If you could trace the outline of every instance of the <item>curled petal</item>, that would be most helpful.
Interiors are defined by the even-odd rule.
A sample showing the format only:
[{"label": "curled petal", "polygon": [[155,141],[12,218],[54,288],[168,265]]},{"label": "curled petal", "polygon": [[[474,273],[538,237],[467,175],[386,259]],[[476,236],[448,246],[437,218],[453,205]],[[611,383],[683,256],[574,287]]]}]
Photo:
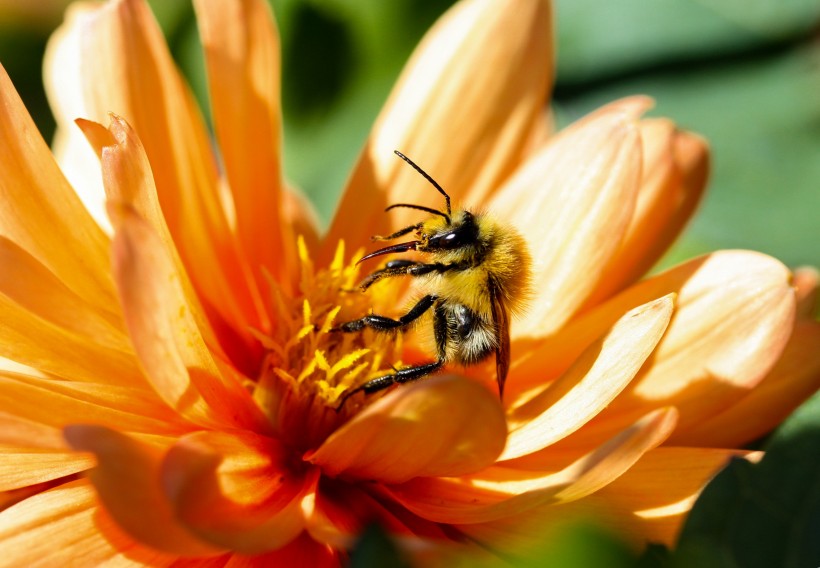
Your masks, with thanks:
[{"label": "curled petal", "polygon": [[512,459],[544,448],[574,432],[609,404],[632,379],[652,352],[666,329],[673,312],[673,297],[669,295],[634,309],[623,316],[604,337],[592,344],[564,375],[526,403],[510,411],[511,430],[501,460]]},{"label": "curled petal", "polygon": [[528,241],[533,262],[534,296],[526,316],[513,322],[513,338],[535,338],[550,334],[561,326],[579,309],[602,277],[603,269],[618,246],[631,218],[639,185],[641,161],[641,145],[635,117],[616,110],[600,113],[594,120],[590,119],[560,134],[529,160],[495,195],[488,207],[493,214],[515,226]]},{"label": "curled petal", "polygon": [[818,305],[818,291],[820,288],[820,271],[813,267],[806,266],[795,269],[794,273],[793,282],[797,298],[797,312],[799,316],[810,318],[814,316]]},{"label": "curled petal", "polygon": [[22,501],[0,513],[0,540],[4,545],[3,562],[10,566],[36,566],[43,565],[66,566],[77,564],[79,558],[86,565],[136,565],[161,567],[170,565],[177,557],[141,545],[122,532],[105,512],[100,507],[93,488],[86,480],[77,480],[43,492]]},{"label": "curled petal", "polygon": [[[412,57],[378,119],[350,179],[326,241],[326,256],[331,257],[338,238],[344,238],[353,249],[365,243],[371,234],[390,232],[390,226],[407,225],[408,212],[395,210],[389,218],[382,212],[386,205],[399,201],[411,201],[441,207],[440,197],[410,168],[392,154],[399,149],[427,171],[458,202],[468,198],[471,205],[479,205],[522,159],[529,130],[541,111],[552,81],[553,59],[550,5],[546,0],[514,0],[499,3],[493,0],[469,0],[457,4],[431,29]],[[407,196],[423,196],[416,200]]]},{"label": "curled petal", "polygon": [[506,434],[506,423],[498,400],[487,389],[468,379],[452,376],[443,376],[398,389],[368,407],[335,432],[317,449],[306,457],[330,476],[346,475],[394,483],[402,482],[417,476],[460,475],[477,471],[493,462],[503,450]]},{"label": "curled petal", "polygon": [[245,433],[235,435],[217,432],[200,432],[182,438],[168,453],[162,464],[162,482],[177,519],[207,542],[246,554],[257,554],[283,547],[299,535],[305,526],[300,505],[304,497],[315,490],[319,470],[295,471],[287,465],[288,451],[272,439]]},{"label": "curled petal", "polygon": [[781,356],[773,368],[757,386],[722,412],[705,418],[689,429],[675,434],[669,442],[682,445],[717,447],[741,447],[761,437],[771,431],[805,400],[820,388],[820,357],[817,350],[820,345],[820,323],[812,320],[798,321]]},{"label": "curled petal", "polygon": [[[560,376],[595,339],[627,310],[664,294],[677,293],[676,313],[653,357],[622,395],[614,402],[639,412],[648,404],[659,405],[673,404],[681,410],[682,422],[697,421],[710,411],[723,407],[738,396],[739,392],[755,385],[777,359],[790,332],[794,309],[794,294],[789,285],[789,273],[781,263],[763,254],[746,251],[721,251],[692,260],[637,284],[571,322],[557,336],[527,346],[510,384],[510,390],[519,391],[534,390],[545,381]],[[541,352],[550,354],[547,358],[535,356]]]},{"label": "curled petal", "polygon": [[613,254],[597,288],[587,300],[586,306],[594,306],[642,276],[661,256],[678,236],[700,201],[707,182],[709,170],[709,153],[707,143],[698,136],[677,130],[672,122],[665,119],[647,119],[640,122],[643,153],[642,179],[634,214],[617,251]]},{"label": "curled petal", "polygon": [[340,568],[346,565],[343,561],[342,553],[331,547],[312,540],[305,532],[279,550],[258,555],[250,556],[236,554],[232,555],[224,565],[219,568],[264,568],[272,566],[308,566],[312,568]]},{"label": "curled petal", "polygon": [[64,432],[67,441],[77,450],[91,452],[96,456],[98,465],[89,473],[89,477],[106,509],[120,527],[138,541],[152,548],[165,552],[184,555],[212,555],[220,551],[201,541],[188,532],[174,517],[173,511],[160,483],[160,466],[164,449],[143,443],[113,430],[98,426],[74,425],[66,428]]},{"label": "curled petal", "polygon": [[518,471],[497,466],[491,467],[476,475],[457,478],[417,478],[400,485],[386,487],[384,491],[411,511],[426,519],[438,522],[461,524],[483,523],[517,515],[542,505],[563,503],[580,499],[604,487],[626,471],[647,451],[662,443],[674,428],[677,414],[672,408],[652,412],[599,448],[582,457],[560,471],[550,473]]},{"label": "curled petal", "polygon": [[266,424],[264,417],[236,376],[227,374],[228,369],[219,367],[203,338],[185,294],[181,278],[157,234],[130,208],[124,206],[111,209],[116,231],[113,254],[114,270],[129,331],[136,351],[148,377],[156,391],[172,408],[194,423],[205,425],[226,425],[254,429],[264,429]]}]

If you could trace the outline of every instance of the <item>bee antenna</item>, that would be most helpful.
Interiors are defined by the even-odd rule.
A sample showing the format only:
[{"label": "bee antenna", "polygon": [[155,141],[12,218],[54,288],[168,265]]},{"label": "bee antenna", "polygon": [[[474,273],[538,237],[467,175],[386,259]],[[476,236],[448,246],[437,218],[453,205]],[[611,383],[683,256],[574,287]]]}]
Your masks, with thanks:
[{"label": "bee antenna", "polygon": [[388,211],[392,209],[401,207],[419,210],[427,212],[431,214],[440,216],[444,217],[448,225],[451,223],[450,216],[442,212],[428,207],[412,204],[401,203],[397,203],[389,206],[384,211]]},{"label": "bee antenna", "polygon": [[449,223],[449,216],[451,213],[451,208],[450,197],[438,183],[418,165],[398,150],[394,150],[394,153],[399,157],[406,162],[425,178],[429,182],[445,197],[447,213],[447,218]]}]

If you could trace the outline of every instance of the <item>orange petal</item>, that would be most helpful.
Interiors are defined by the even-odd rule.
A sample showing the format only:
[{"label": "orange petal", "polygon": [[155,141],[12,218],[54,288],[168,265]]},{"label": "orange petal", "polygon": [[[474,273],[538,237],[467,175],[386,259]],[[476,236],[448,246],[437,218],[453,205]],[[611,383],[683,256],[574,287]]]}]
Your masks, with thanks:
[{"label": "orange petal", "polygon": [[168,435],[178,435],[190,430],[190,426],[181,420],[147,387],[140,389],[101,383],[79,383],[71,381],[46,379],[0,372],[0,407],[9,409],[8,413],[54,428],[59,428],[78,422],[98,424],[129,432]]},{"label": "orange petal", "polygon": [[820,271],[813,267],[805,266],[795,269],[793,278],[793,282],[797,298],[797,311],[798,315],[809,318],[813,317],[817,311],[819,290],[820,290]]},{"label": "orange petal", "polygon": [[336,476],[343,474],[359,478],[399,483],[417,476],[460,475],[477,471],[493,462],[503,449],[506,432],[506,425],[498,399],[482,386],[468,379],[454,376],[443,376],[400,388],[372,404],[335,432],[315,451],[306,456],[307,460],[321,467],[327,475]]},{"label": "orange petal", "polygon": [[108,259],[109,240],[92,219],[64,177],[17,94],[4,69],[0,66],[0,173],[0,230],[3,236],[31,255],[76,295],[95,306],[98,310],[115,318],[117,312]]},{"label": "orange petal", "polygon": [[150,162],[164,216],[196,287],[225,320],[232,321],[238,314],[224,307],[229,297],[240,305],[245,319],[258,324],[261,316],[254,301],[260,295],[251,281],[224,212],[218,186],[216,168],[207,131],[191,96],[174,65],[160,29],[144,0],[119,0],[101,5],[79,4],[68,11],[66,22],[52,37],[47,50],[45,66],[46,85],[59,122],[65,125],[79,116],[102,123],[111,111],[123,116],[139,135]]},{"label": "orange petal", "polygon": [[608,529],[642,549],[649,542],[656,542],[671,546],[675,544],[679,530],[695,499],[710,478],[734,456],[744,455],[741,451],[692,448],[662,447],[647,451],[628,471],[595,493],[583,499],[559,505],[542,506],[524,514],[486,523],[455,526],[459,531],[479,542],[513,551],[519,551],[539,545],[552,536],[551,529],[564,523],[594,521],[597,526]]},{"label": "orange petal", "polygon": [[61,478],[89,469],[95,465],[95,461],[93,457],[87,454],[65,451],[31,450],[23,450],[5,447],[0,444],[0,491],[7,491]]},{"label": "orange petal", "polygon": [[205,53],[214,123],[225,171],[235,207],[238,236],[258,283],[262,283],[261,267],[266,267],[277,280],[285,283],[295,272],[295,240],[289,224],[279,222],[282,216],[281,128],[279,39],[268,3],[262,0],[196,0],[195,5],[200,33]]},{"label": "orange petal", "polygon": [[189,420],[200,425],[226,425],[254,430],[266,428],[265,419],[247,391],[225,365],[219,366],[204,341],[181,284],[181,278],[157,234],[131,209],[124,206],[111,209],[116,231],[113,245],[114,271],[128,328],[136,351],[152,385],[166,403]]},{"label": "orange petal", "polygon": [[417,478],[400,485],[384,488],[385,492],[413,512],[424,518],[438,522],[462,524],[482,523],[517,515],[541,505],[562,503],[583,498],[604,487],[626,471],[646,452],[663,442],[675,426],[677,414],[672,407],[652,412],[599,448],[577,460],[562,470],[552,473],[518,471],[498,466],[491,467],[474,476],[459,478]]},{"label": "orange petal", "polygon": [[495,195],[488,208],[496,216],[507,221],[524,235],[530,246],[533,263],[533,282],[535,290],[529,310],[523,318],[513,322],[513,337],[540,337],[552,333],[577,311],[600,280],[607,262],[617,248],[631,217],[638,189],[641,163],[640,139],[634,117],[619,111],[610,111],[561,133],[522,167]]},{"label": "orange petal", "polygon": [[757,386],[724,411],[700,421],[691,428],[675,433],[670,441],[675,444],[717,447],[741,447],[765,435],[779,424],[806,399],[820,388],[820,323],[812,320],[804,320],[798,322],[781,356],[773,368]]},{"label": "orange petal", "polygon": [[587,314],[563,331],[559,342],[541,348],[547,353],[555,353],[555,359],[562,359],[591,340],[593,330],[616,317],[623,310],[662,293],[678,292],[678,303],[674,317],[652,357],[621,395],[592,421],[565,441],[567,446],[588,447],[619,430],[649,408],[674,405],[680,412],[679,430],[684,431],[725,408],[757,385],[779,357],[791,332],[795,306],[794,292],[789,284],[790,275],[781,263],[763,254],[745,251],[724,251],[696,259],[635,285]]},{"label": "orange petal", "polygon": [[699,203],[706,185],[709,171],[709,152],[707,143],[702,139],[689,133],[678,131],[673,123],[665,119],[651,119],[640,122],[644,155],[641,184],[634,214],[618,249],[611,258],[597,288],[587,300],[587,306],[594,306],[642,276],[661,256],[675,240]]},{"label": "orange petal", "polygon": [[36,316],[6,296],[0,293],[0,357],[4,357],[57,377],[78,381],[107,382],[120,385],[138,385],[145,383],[133,353],[104,348],[84,334],[80,335]]},{"label": "orange petal", "polygon": [[641,544],[648,542],[657,542],[670,546],[674,545],[681,527],[693,504],[708,481],[733,458],[747,455],[751,458],[759,457],[759,454],[735,450],[670,447],[661,447],[648,452],[628,471],[589,499],[613,515],[616,523],[612,528],[627,527],[627,531],[619,530]]},{"label": "orange petal", "polygon": [[245,433],[200,432],[182,438],[168,453],[162,465],[162,484],[172,504],[175,517],[194,533],[207,542],[245,554],[257,554],[283,547],[299,535],[305,526],[300,506],[302,499],[314,490],[319,470],[294,471],[287,464],[289,451],[272,439]]},{"label": "orange petal", "polygon": [[318,214],[310,200],[301,192],[297,189],[290,187],[283,192],[283,211],[282,215],[283,223],[292,226],[295,235],[303,237],[309,251],[316,251],[319,245],[320,223]]},{"label": "orange petal", "polygon": [[0,513],[0,539],[3,543],[3,562],[10,566],[72,566],[80,562],[84,565],[152,566],[161,567],[170,565],[176,557],[143,547],[124,534],[99,507],[94,490],[86,480],[77,480],[46,491],[22,501]]},{"label": "orange petal", "polygon": [[304,566],[314,568],[340,568],[346,564],[341,553],[329,546],[318,543],[304,533],[281,549],[263,554],[252,556],[232,555],[226,564],[224,564],[224,568],[263,568],[281,566],[287,567],[294,566]]},{"label": "orange petal", "polygon": [[138,541],[152,548],[166,552],[185,555],[211,555],[220,551],[191,535],[176,519],[161,484],[160,467],[164,449],[139,442],[121,433],[100,426],[74,425],[63,430],[66,439],[76,450],[91,452],[96,456],[98,464],[88,475],[106,509],[120,527]]},{"label": "orange petal", "polygon": [[666,329],[673,312],[673,296],[669,295],[629,311],[617,322],[606,335],[591,345],[564,375],[526,403],[509,411],[511,425],[506,447],[500,458],[502,460],[516,458],[544,448],[574,432],[609,404],[632,379],[652,352]]},{"label": "orange petal", "polygon": [[369,236],[406,223],[412,214],[400,209],[387,216],[382,211],[387,204],[407,201],[442,207],[440,196],[414,171],[392,154],[400,149],[435,178],[457,202],[467,198],[470,205],[480,205],[522,159],[531,125],[541,112],[551,86],[553,71],[553,56],[550,5],[546,0],[516,0],[500,3],[490,0],[470,0],[458,3],[432,28],[411,58],[376,123],[346,189],[325,242],[325,255],[331,258],[338,239],[344,238],[353,250],[366,243]]}]

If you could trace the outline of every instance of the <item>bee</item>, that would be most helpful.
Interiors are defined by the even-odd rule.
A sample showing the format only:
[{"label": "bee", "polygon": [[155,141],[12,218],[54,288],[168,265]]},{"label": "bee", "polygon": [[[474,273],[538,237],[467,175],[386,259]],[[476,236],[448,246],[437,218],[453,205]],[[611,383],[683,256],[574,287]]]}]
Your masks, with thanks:
[{"label": "bee", "polygon": [[415,251],[425,255],[424,260],[394,259],[366,277],[358,286],[363,291],[385,278],[408,276],[418,280],[423,295],[408,311],[396,319],[382,315],[372,314],[339,325],[334,331],[357,332],[367,328],[380,332],[404,331],[423,315],[431,311],[436,361],[401,368],[390,374],[374,378],[344,393],[337,410],[341,409],[347,399],[359,392],[368,394],[430,375],[451,362],[467,366],[477,364],[495,353],[496,377],[501,398],[510,364],[510,316],[523,309],[529,290],[531,260],[525,240],[517,231],[494,220],[485,214],[463,209],[452,210],[450,196],[430,175],[399,151],[394,152],[421,175],[445,198],[446,211],[409,203],[395,203],[385,209],[408,208],[429,213],[431,217],[386,236],[374,236],[373,241],[390,241],[414,232],[415,239],[381,248],[364,256],[358,263],[387,254]]}]

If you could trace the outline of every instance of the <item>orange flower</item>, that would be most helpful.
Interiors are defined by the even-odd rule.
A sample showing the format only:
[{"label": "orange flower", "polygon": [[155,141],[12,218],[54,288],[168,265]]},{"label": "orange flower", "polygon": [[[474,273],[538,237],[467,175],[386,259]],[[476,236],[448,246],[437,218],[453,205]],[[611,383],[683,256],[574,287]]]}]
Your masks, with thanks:
[{"label": "orange flower", "polygon": [[[743,444],[767,431],[818,386],[817,324],[808,319],[817,273],[801,270],[794,279],[778,261],[751,251],[718,252],[637,283],[677,235],[699,200],[708,172],[706,143],[665,120],[639,118],[649,103],[641,97],[618,101],[553,136],[542,111],[551,83],[550,9],[547,0],[464,0],[443,17],[421,44],[382,113],[357,163],[328,234],[319,236],[308,205],[281,182],[278,36],[264,0],[196,0],[207,65],[220,168],[204,125],[143,0],[117,0],[101,6],[76,5],[50,44],[45,74],[58,122],[57,165],[4,73],[0,77],[0,223],[3,270],[0,274],[0,393],[1,493],[0,536],[8,564],[120,561],[151,565],[206,561],[233,566],[247,563],[337,565],[364,524],[376,521],[413,551],[475,541],[493,549],[514,548],[551,520],[591,512],[638,540],[673,542],[681,520],[705,482]],[[526,235],[533,259],[535,290],[528,315],[513,323],[513,359],[503,406],[494,392],[491,364],[461,369],[373,396],[351,398],[340,413],[334,411],[342,392],[402,361],[423,358],[414,335],[398,341],[373,334],[330,334],[332,324],[395,306],[405,291],[397,281],[375,285],[367,295],[344,292],[362,276],[353,262],[370,237],[417,218],[411,210],[383,214],[384,206],[408,195],[439,197],[391,153],[398,147],[433,174],[456,201],[490,210]],[[103,186],[112,236],[98,226],[103,201],[97,188]]]}]

